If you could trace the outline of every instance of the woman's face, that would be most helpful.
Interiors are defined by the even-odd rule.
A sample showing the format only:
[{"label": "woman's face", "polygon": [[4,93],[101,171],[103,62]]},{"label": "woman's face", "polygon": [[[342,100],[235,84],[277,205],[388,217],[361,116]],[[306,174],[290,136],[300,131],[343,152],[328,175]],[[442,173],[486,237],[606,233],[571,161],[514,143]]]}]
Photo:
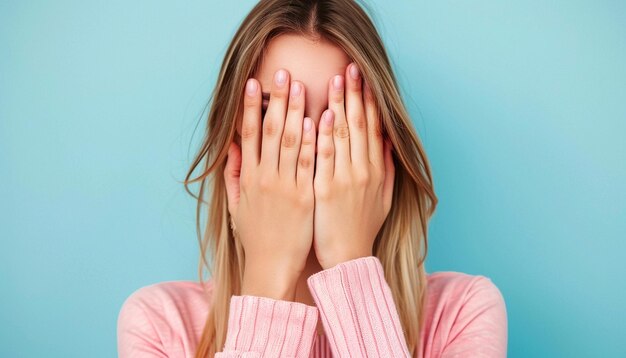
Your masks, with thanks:
[{"label": "woman's face", "polygon": [[[347,66],[351,61],[345,52],[339,47],[329,42],[322,40],[315,42],[299,35],[289,34],[283,34],[276,37],[269,42],[259,70],[254,77],[260,82],[263,93],[269,95],[273,77],[276,71],[282,68],[289,72],[291,81],[296,80],[302,82],[305,88],[305,105],[304,116],[310,117],[317,127],[322,113],[328,106],[328,91],[330,78],[338,74],[343,75]],[[263,102],[263,109],[267,108],[267,101]],[[237,129],[241,134],[240,123]]]}]

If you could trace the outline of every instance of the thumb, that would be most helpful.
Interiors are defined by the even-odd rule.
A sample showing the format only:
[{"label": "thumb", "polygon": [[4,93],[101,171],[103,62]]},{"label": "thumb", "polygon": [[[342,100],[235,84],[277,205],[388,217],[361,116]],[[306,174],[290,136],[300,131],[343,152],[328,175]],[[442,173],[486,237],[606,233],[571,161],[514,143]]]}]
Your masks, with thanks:
[{"label": "thumb", "polygon": [[231,142],[229,147],[227,160],[224,171],[225,187],[226,187],[227,195],[228,210],[232,217],[236,213],[240,196],[240,184],[241,156],[241,150],[239,146],[233,142]]}]

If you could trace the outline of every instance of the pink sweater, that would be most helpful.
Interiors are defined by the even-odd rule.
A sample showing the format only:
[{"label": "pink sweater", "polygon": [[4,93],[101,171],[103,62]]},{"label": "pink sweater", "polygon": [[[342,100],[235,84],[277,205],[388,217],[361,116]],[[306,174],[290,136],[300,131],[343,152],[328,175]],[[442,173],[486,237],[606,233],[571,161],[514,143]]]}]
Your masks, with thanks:
[{"label": "pink sweater", "polygon": [[[310,276],[307,282],[316,306],[255,296],[231,296],[227,337],[216,358],[299,357],[410,357],[394,301],[379,260],[374,255],[345,262]],[[429,275],[425,311],[425,323],[416,357],[505,357],[507,352],[507,320],[505,304],[500,292],[489,278],[456,272],[438,272]],[[205,322],[208,310],[206,298],[199,283],[190,281],[169,281],[143,287],[130,294],[119,311],[117,331],[119,357],[193,357]],[[325,334],[317,336],[316,327],[320,317]],[[211,293],[212,281],[207,281],[207,287]]]}]

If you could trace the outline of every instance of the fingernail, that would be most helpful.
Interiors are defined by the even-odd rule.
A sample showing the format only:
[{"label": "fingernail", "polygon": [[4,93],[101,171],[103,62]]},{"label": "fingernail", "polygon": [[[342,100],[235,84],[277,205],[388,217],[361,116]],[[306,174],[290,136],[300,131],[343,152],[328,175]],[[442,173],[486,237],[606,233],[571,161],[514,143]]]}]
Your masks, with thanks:
[{"label": "fingernail", "polygon": [[286,71],[282,69],[280,69],[276,74],[275,78],[276,84],[280,85],[284,85],[285,84],[287,75],[286,76]]},{"label": "fingernail", "polygon": [[340,90],[343,89],[343,77],[340,75],[336,75],[333,80],[333,85],[336,90]]},{"label": "fingernail", "polygon": [[312,126],[312,122],[311,118],[307,117],[305,117],[304,120],[304,130],[305,132],[309,132],[311,130]]},{"label": "fingernail", "polygon": [[256,92],[256,87],[257,89],[256,82],[252,79],[248,79],[246,86],[246,93],[251,96],[255,94]]},{"label": "fingernail", "polygon": [[332,123],[334,114],[332,110],[328,109],[327,109],[324,114],[324,119],[327,124],[331,124]]},{"label": "fingernail", "polygon": [[301,87],[299,83],[295,82],[294,81],[291,85],[291,89],[290,90],[292,97],[297,97],[300,95],[301,91]]},{"label": "fingernail", "polygon": [[350,70],[350,74],[353,79],[358,80],[359,78],[359,70],[356,64],[354,62],[351,66]]}]

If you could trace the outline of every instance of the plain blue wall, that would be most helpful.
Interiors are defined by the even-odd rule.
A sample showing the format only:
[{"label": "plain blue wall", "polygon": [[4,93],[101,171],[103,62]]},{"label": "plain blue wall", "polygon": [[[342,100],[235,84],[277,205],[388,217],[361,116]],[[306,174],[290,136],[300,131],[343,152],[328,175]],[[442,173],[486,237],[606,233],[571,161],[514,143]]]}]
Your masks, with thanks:
[{"label": "plain blue wall", "polygon": [[[509,357],[591,357],[626,356],[626,288],[624,255],[626,245],[626,4],[616,1],[468,1],[406,2],[391,6],[383,0],[370,1],[417,128],[431,161],[440,204],[431,224],[428,271],[453,270],[488,276],[499,286],[506,300],[509,319]],[[225,48],[253,2],[167,1],[115,1],[0,1],[0,237],[0,357],[110,357],[116,354],[116,318],[123,300],[136,288],[162,280],[196,280],[195,203],[181,185],[205,124],[192,135],[212,88]]]}]

